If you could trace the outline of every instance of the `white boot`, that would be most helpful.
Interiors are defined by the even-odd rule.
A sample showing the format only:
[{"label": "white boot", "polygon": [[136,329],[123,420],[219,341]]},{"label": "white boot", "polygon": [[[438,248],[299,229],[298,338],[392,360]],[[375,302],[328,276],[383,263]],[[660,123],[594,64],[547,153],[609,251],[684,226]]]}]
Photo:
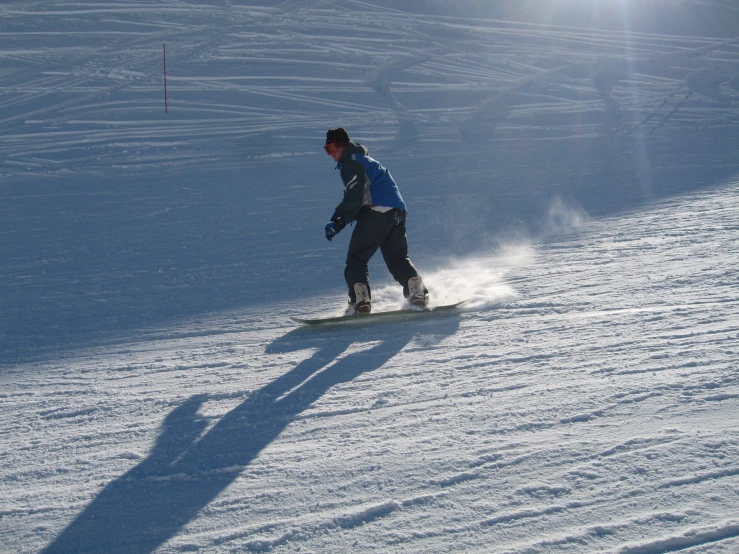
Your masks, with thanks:
[{"label": "white boot", "polygon": [[371,309],[371,305],[368,287],[363,283],[356,283],[354,286],[354,290],[356,298],[355,313],[360,314],[365,313],[370,313]]},{"label": "white boot", "polygon": [[427,309],[428,305],[428,294],[424,285],[421,276],[411,278],[408,282],[409,296],[408,300],[412,308],[417,309]]}]

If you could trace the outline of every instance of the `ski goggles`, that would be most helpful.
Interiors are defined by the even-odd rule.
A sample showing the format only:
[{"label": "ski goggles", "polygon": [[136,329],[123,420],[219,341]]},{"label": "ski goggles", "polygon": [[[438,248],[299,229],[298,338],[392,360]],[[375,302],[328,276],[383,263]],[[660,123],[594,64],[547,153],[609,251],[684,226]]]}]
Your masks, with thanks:
[{"label": "ski goggles", "polygon": [[325,144],[323,147],[327,155],[332,155],[336,153],[339,149],[340,147],[337,143],[333,142],[332,142]]}]

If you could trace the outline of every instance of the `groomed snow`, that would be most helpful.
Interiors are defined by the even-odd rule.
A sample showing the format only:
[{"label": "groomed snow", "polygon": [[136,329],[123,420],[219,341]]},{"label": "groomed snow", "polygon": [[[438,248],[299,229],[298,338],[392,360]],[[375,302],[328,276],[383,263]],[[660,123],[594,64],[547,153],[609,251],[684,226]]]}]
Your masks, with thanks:
[{"label": "groomed snow", "polygon": [[[739,322],[737,214],[739,210],[739,41],[733,4],[720,2],[637,9],[620,20],[614,3],[572,1],[571,13],[549,1],[527,18],[474,3],[354,1],[220,2],[56,2],[51,0],[0,5],[0,200],[0,553],[284,552],[739,553]],[[460,312],[415,320],[308,329],[290,323],[290,315],[334,315],[343,312],[342,266],[350,228],[327,244],[321,230],[341,192],[339,177],[321,150],[326,128],[342,124],[392,170],[410,207],[411,252],[437,304],[470,299]],[[395,309],[403,299],[378,258],[372,265],[374,309]],[[169,113],[164,115],[160,58],[167,43]]]}]

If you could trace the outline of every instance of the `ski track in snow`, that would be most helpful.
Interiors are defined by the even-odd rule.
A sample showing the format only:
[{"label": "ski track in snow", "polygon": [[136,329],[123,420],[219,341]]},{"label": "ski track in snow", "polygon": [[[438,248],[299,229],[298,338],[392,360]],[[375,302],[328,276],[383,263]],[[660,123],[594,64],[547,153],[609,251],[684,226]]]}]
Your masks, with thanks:
[{"label": "ski track in snow", "polygon": [[[736,172],[739,43],[732,37],[682,36],[438,15],[416,15],[361,0],[286,2],[174,2],[12,2],[0,6],[0,177],[3,181],[0,271],[5,319],[0,376],[0,552],[497,552],[734,553],[739,551],[739,412],[738,181],[717,179]],[[337,178],[316,161],[325,129],[339,121],[389,157],[412,203],[410,226],[435,303],[471,299],[459,313],[420,321],[310,330],[291,326],[296,294],[309,299],[297,311],[304,314],[335,314],[343,247],[318,245],[313,238],[338,190],[313,192],[314,180]],[[533,234],[512,238],[490,223],[544,201],[549,215]],[[378,310],[399,306],[400,292],[378,278],[373,299]],[[167,43],[169,114],[162,113],[161,44]],[[592,218],[570,198],[605,195]],[[302,284],[295,284],[295,258],[305,265]],[[476,255],[460,247],[475,239]]]},{"label": "ski track in snow", "polygon": [[[409,20],[407,12],[382,9],[362,1],[282,3],[271,8],[225,3],[151,2],[94,4],[62,2],[8,4],[0,8],[4,23],[2,53],[7,62],[0,85],[0,124],[4,130],[0,150],[5,175],[10,170],[35,176],[69,170],[100,175],[104,169],[188,171],[193,165],[221,168],[240,165],[232,146],[240,141],[239,158],[266,156],[282,139],[292,138],[299,154],[312,151],[307,141],[329,120],[350,120],[368,136],[387,136],[389,127],[397,129],[395,147],[418,141],[452,141],[459,134],[472,137],[488,136],[501,124],[508,139],[533,131],[543,138],[592,135],[604,128],[616,138],[643,127],[651,134],[666,125],[737,128],[736,116],[725,111],[736,102],[738,40],[654,35],[490,20],[421,16]],[[163,114],[161,44],[168,45],[168,91],[171,115]],[[638,82],[628,75],[624,54],[632,55]],[[359,22],[356,13],[372,14]],[[605,104],[607,118],[598,123]]]}]

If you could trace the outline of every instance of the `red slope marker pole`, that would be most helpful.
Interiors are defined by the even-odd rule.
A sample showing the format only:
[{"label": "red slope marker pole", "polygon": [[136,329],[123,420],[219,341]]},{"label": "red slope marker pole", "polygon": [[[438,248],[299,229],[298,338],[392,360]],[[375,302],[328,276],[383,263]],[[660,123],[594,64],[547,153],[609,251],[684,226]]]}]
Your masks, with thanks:
[{"label": "red slope marker pole", "polygon": [[166,68],[166,44],[163,44],[163,65],[164,69],[163,73],[164,79],[164,100],[165,114],[168,113],[167,92]]}]

